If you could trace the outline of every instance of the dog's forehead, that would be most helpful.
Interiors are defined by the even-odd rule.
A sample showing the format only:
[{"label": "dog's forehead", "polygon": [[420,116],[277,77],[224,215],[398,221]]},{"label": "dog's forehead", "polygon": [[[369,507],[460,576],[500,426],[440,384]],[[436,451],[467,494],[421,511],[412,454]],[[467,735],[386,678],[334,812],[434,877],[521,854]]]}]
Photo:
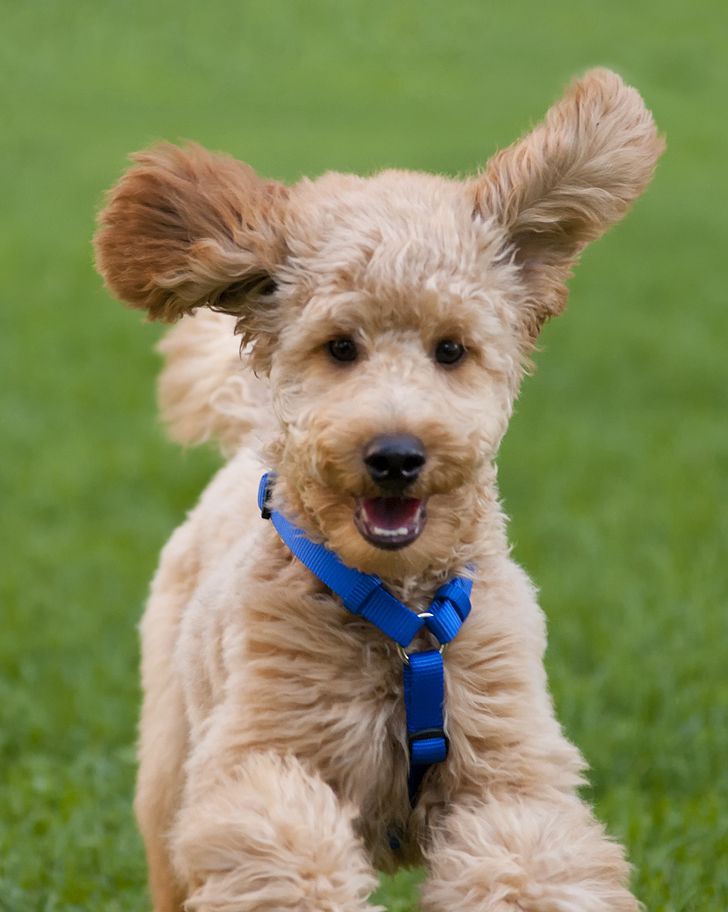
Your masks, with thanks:
[{"label": "dog's forehead", "polygon": [[474,200],[467,184],[434,175],[402,171],[386,171],[369,178],[330,173],[315,181],[299,183],[292,198],[287,240],[293,260],[305,266],[307,272],[321,275],[347,270],[356,274],[363,271],[395,274],[405,281],[421,281],[436,271],[447,271],[452,275],[467,275],[482,268],[483,262],[494,256],[500,238],[473,216]]},{"label": "dog's forehead", "polygon": [[288,230],[291,270],[316,299],[360,293],[386,307],[388,302],[404,317],[403,309],[421,309],[419,305],[437,298],[445,308],[448,300],[459,301],[498,283],[494,273],[504,242],[498,231],[473,217],[473,197],[467,184],[433,175],[402,171],[386,171],[369,178],[330,173],[314,182],[305,181],[298,185],[293,195]]}]

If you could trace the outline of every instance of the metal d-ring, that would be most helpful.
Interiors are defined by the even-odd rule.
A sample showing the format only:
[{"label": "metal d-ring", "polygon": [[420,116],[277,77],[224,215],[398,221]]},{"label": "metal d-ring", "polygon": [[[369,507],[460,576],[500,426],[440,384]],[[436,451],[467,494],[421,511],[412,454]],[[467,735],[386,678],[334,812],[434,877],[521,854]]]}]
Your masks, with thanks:
[{"label": "metal d-ring", "polygon": [[[397,644],[397,649],[404,664],[409,666],[409,654],[402,645]],[[424,611],[417,614],[417,617],[421,619],[425,619],[434,617],[434,614],[430,611]],[[446,644],[440,644],[438,651],[441,656],[444,653]]]}]

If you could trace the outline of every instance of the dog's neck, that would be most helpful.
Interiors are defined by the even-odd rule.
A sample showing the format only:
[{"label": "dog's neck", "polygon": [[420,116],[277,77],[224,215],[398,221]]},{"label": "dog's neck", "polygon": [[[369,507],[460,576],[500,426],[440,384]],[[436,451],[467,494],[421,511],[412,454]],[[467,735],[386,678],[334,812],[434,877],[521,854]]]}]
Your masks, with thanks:
[{"label": "dog's neck", "polygon": [[[469,501],[467,522],[463,523],[460,537],[452,542],[447,551],[419,567],[413,566],[401,552],[382,552],[381,562],[374,566],[358,567],[355,561],[349,564],[365,572],[376,573],[394,595],[414,609],[426,607],[439,587],[456,576],[488,576],[487,567],[492,560],[507,554],[506,520],[500,505],[497,487],[495,466],[487,466],[476,496]],[[308,516],[295,488],[288,484],[284,476],[276,480],[276,497],[278,508],[312,540],[331,546],[312,517]]]}]

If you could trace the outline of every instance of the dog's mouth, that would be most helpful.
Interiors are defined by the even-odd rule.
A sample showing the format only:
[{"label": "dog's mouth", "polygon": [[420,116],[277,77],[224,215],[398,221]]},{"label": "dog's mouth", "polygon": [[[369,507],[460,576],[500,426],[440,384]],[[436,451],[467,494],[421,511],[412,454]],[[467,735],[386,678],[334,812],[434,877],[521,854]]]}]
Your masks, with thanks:
[{"label": "dog's mouth", "polygon": [[358,530],[365,540],[376,547],[387,550],[397,550],[405,547],[415,541],[423,531],[426,521],[426,506],[423,500],[399,496],[358,498],[354,521]]}]

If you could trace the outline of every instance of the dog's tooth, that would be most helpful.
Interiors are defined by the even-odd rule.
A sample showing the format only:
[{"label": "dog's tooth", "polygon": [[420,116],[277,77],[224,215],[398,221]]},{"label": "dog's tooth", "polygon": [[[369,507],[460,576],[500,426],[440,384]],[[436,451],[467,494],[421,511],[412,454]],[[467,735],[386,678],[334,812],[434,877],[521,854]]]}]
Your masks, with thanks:
[{"label": "dog's tooth", "polygon": [[385,537],[395,537],[408,534],[409,531],[407,527],[402,527],[398,529],[385,529],[378,527],[374,527],[373,530],[375,534]]}]

